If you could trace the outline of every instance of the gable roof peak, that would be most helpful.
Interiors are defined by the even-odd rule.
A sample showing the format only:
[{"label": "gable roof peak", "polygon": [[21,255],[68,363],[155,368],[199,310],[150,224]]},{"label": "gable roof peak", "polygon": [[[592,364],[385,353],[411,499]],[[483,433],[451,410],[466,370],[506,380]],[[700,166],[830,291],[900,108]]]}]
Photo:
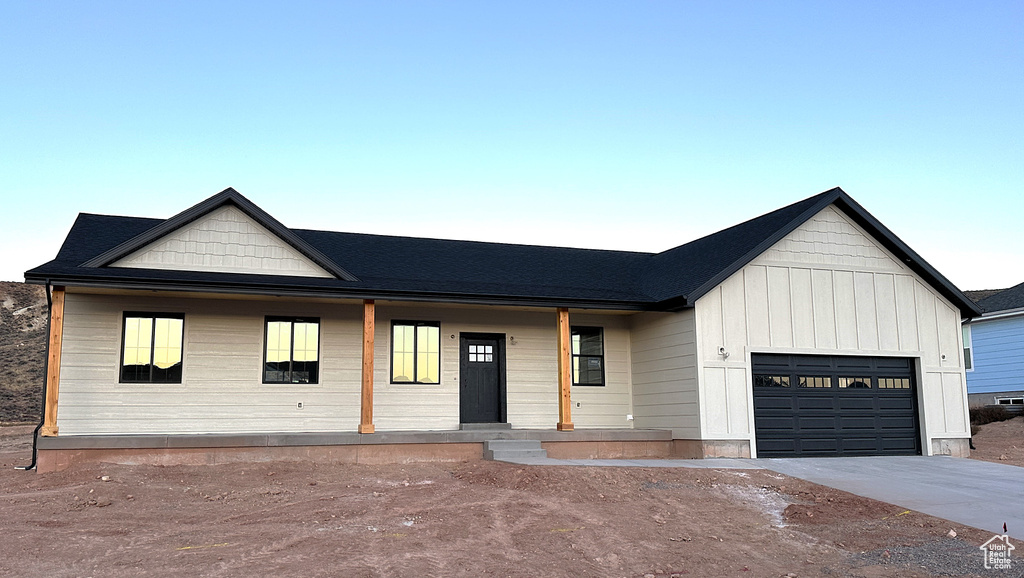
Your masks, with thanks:
[{"label": "gable roof peak", "polygon": [[233,188],[229,187],[219,193],[210,197],[172,217],[168,218],[146,231],[83,263],[82,267],[106,267],[157,240],[229,204],[235,206],[245,214],[303,255],[339,279],[346,281],[358,281],[358,279],[284,225]]}]

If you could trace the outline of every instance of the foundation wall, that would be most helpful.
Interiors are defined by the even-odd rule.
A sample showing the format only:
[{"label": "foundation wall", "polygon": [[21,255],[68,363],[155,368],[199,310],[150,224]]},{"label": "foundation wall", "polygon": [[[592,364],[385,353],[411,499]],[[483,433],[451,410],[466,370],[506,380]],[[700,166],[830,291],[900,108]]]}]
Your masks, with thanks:
[{"label": "foundation wall", "polygon": [[136,448],[114,449],[62,449],[40,450],[38,454],[37,473],[47,473],[90,464],[103,463],[170,466],[175,465],[216,465],[241,462],[306,461],[322,463],[381,464],[424,462],[456,462],[482,459],[482,443],[440,443],[436,444],[391,444],[369,445],[303,446],[213,448]]}]

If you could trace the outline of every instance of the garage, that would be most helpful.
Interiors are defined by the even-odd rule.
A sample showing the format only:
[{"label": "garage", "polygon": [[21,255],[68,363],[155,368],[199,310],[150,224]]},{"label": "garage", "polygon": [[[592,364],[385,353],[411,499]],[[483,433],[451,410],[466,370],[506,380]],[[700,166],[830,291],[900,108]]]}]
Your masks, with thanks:
[{"label": "garage", "polygon": [[912,455],[921,454],[913,359],[890,357],[752,354],[752,363],[755,430],[758,457]]}]

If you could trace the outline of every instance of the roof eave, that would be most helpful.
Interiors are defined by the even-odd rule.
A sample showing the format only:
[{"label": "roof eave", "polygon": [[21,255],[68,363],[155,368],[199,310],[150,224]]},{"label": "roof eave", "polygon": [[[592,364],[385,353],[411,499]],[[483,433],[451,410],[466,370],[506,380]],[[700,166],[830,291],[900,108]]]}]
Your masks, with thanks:
[{"label": "roof eave", "polygon": [[225,282],[115,278],[105,278],[94,276],[80,276],[30,271],[26,273],[26,282],[32,284],[50,283],[57,286],[127,290],[152,291],[173,291],[178,292],[327,298],[364,300],[368,299],[436,303],[472,304],[486,306],[560,307],[566,308],[627,311],[646,311],[655,308],[654,304],[639,301],[564,297],[544,297],[415,291],[367,289],[358,287],[345,288],[305,287],[284,284],[266,283],[255,284],[244,280]]}]

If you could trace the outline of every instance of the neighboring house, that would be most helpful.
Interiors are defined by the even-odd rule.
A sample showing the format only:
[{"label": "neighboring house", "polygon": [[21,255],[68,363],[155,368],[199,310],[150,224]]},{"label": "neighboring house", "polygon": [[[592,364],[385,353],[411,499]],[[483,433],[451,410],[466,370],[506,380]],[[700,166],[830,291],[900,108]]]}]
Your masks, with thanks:
[{"label": "neighboring house", "polygon": [[994,405],[1010,405],[1024,408],[1024,283],[1014,287],[996,292],[979,300],[978,305],[983,312],[981,316],[966,320],[963,325],[963,337],[969,404],[973,406]]},{"label": "neighboring house", "polygon": [[960,320],[981,313],[971,301],[844,192],[837,188],[659,254],[440,240],[289,229],[230,188],[168,220],[80,214],[55,260],[25,273],[27,281],[54,287],[45,421],[38,447],[41,471],[92,459],[209,463],[231,459],[306,458],[347,461],[479,458],[482,440],[500,437],[540,440],[553,456],[779,456],[911,454],[967,455],[968,425]]}]

